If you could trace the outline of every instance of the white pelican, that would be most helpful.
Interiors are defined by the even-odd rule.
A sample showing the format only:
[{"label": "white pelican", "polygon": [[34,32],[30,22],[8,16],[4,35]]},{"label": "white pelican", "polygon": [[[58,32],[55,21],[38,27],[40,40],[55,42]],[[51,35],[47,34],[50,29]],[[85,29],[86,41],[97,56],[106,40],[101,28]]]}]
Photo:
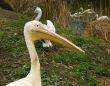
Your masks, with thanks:
[{"label": "white pelican", "polygon": [[33,16],[33,20],[34,19],[38,21],[40,20],[42,15],[42,11],[40,7],[36,7],[35,11],[34,12],[35,14],[38,13],[37,17],[36,15]]},{"label": "white pelican", "polygon": [[63,45],[68,48],[73,49],[71,50],[78,51],[84,53],[85,53],[84,51],[71,42],[59,35],[48,30],[43,27],[43,24],[38,21],[32,20],[34,21],[27,22],[24,27],[24,35],[26,43],[29,53],[31,61],[31,69],[29,73],[26,77],[11,83],[5,86],[42,86],[41,79],[40,68],[40,64],[37,52],[36,51],[34,44],[34,42],[39,40],[46,39],[56,42]]},{"label": "white pelican", "polygon": [[100,16],[99,18],[98,14],[96,14],[96,18],[98,21],[103,20],[108,20],[110,19],[106,16]]},{"label": "white pelican", "polygon": [[[38,13],[37,17],[35,14],[33,18],[34,19],[36,20],[39,21],[42,15],[42,11],[40,7],[36,7],[36,8],[34,12],[36,15]],[[50,20],[47,20],[47,24],[48,25],[44,24],[45,29],[46,27],[48,31],[49,30],[53,32],[56,32],[56,30],[53,24]],[[52,47],[53,46],[51,42],[48,40],[43,40],[42,42],[41,40],[43,47]]]}]

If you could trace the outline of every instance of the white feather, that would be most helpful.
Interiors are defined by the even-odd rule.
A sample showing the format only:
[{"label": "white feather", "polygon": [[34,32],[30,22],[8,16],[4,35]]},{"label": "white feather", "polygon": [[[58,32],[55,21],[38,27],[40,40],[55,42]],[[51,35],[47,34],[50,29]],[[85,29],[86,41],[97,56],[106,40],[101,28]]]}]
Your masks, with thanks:
[{"label": "white feather", "polygon": [[49,20],[47,20],[47,25],[48,29],[52,32],[56,32],[56,30],[54,24]]},{"label": "white feather", "polygon": [[99,17],[97,13],[96,16],[96,17],[98,21],[103,20],[109,20],[108,16],[101,16]]}]

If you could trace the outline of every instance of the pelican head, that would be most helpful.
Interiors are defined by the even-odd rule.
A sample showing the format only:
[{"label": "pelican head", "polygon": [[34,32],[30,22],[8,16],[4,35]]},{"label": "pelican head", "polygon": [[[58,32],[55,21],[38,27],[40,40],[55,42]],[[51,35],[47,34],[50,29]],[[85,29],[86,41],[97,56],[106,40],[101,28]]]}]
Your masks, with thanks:
[{"label": "pelican head", "polygon": [[[39,20],[40,20],[40,19],[42,15],[42,11],[40,7],[36,7],[36,9],[34,11],[35,14],[32,18],[32,19]],[[37,13],[39,15],[36,16]]]},{"label": "pelican head", "polygon": [[35,11],[33,12],[36,13],[41,13],[42,11],[40,7],[36,7]]},{"label": "pelican head", "polygon": [[32,38],[30,39],[34,42],[40,40],[50,40],[54,42],[58,43],[66,47],[72,49],[70,50],[78,51],[84,53],[85,53],[82,49],[78,47],[74,44],[65,38],[61,36],[56,33],[54,33],[46,29],[42,23],[38,21],[34,20],[32,21],[31,21],[25,24],[24,31],[24,35],[27,35]]}]

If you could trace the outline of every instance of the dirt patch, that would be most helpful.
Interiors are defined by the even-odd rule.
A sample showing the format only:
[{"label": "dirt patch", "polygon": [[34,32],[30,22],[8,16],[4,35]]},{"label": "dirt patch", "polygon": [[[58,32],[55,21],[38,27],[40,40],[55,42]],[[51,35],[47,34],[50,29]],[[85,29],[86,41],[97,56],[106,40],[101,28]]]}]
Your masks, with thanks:
[{"label": "dirt patch", "polygon": [[97,79],[98,79],[99,85],[100,86],[110,86],[110,78],[104,77],[99,76]]},{"label": "dirt patch", "polygon": [[12,11],[6,10],[0,8],[0,24],[3,23],[17,20],[20,16],[21,14],[16,13]]}]

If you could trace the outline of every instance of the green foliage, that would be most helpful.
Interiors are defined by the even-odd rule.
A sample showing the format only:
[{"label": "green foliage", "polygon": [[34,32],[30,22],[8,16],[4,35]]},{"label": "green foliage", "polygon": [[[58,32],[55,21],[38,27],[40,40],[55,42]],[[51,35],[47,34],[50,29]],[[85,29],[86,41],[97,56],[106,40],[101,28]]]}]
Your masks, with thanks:
[{"label": "green foliage", "polygon": [[4,32],[0,32],[0,43],[2,38],[3,38],[4,34]]},{"label": "green foliage", "polygon": [[1,40],[1,41],[0,45],[1,43],[0,49],[3,51],[15,51],[13,52],[17,51],[15,52],[20,52],[26,49],[25,42],[22,40],[21,39],[23,38],[13,34],[5,34],[7,33],[3,34],[3,36]]},{"label": "green foliage", "polygon": [[55,55],[57,56],[53,56],[49,57],[52,59],[50,60],[55,59],[53,60],[59,63],[62,63],[68,65],[76,64],[84,62],[87,62],[89,60],[86,56],[82,54],[76,53],[72,52],[74,53],[70,52],[64,51],[66,52],[63,52],[59,54]]},{"label": "green foliage", "polygon": [[19,32],[21,29],[23,32],[24,25],[26,22],[31,20],[31,17],[27,16],[21,16],[18,20],[13,22],[7,23],[3,25],[3,28],[7,29],[11,29],[11,30],[15,29],[18,30],[19,28]]},{"label": "green foliage", "polygon": [[91,65],[90,68],[90,69],[95,71],[95,73],[106,77],[110,77],[110,71],[104,67],[95,65]]},{"label": "green foliage", "polygon": [[28,65],[24,65],[21,67],[17,68],[11,72],[10,77],[11,81],[12,80],[18,79],[24,77],[28,74],[29,70],[29,66]]}]

